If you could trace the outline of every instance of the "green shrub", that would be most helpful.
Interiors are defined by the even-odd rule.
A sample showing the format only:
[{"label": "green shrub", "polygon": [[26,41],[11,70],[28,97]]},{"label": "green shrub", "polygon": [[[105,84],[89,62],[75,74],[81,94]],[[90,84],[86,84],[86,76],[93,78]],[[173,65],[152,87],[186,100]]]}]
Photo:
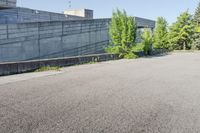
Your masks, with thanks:
[{"label": "green shrub", "polygon": [[143,47],[144,45],[143,50],[145,55],[150,55],[152,51],[153,37],[153,35],[150,29],[146,28],[143,33],[142,36],[143,41],[142,42]]}]

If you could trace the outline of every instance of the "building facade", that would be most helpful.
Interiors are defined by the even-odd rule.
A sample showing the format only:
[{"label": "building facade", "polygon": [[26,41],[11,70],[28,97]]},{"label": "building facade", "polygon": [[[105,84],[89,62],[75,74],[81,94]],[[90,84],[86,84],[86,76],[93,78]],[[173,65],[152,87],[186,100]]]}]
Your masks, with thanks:
[{"label": "building facade", "polygon": [[7,8],[11,8],[16,7],[16,0],[0,0],[0,9]]}]

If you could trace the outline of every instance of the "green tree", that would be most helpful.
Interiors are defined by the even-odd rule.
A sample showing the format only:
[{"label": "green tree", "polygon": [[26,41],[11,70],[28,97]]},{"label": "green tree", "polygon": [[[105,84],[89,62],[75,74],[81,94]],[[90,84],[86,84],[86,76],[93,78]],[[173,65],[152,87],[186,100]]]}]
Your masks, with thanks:
[{"label": "green tree", "polygon": [[193,38],[194,39],[193,44],[192,46],[194,46],[191,48],[195,49],[199,49],[200,51],[200,3],[199,3],[194,15],[194,19],[193,20],[195,28],[195,32]]},{"label": "green tree", "polygon": [[132,17],[128,17],[127,24],[127,38],[126,42],[128,45],[128,47],[130,47],[135,44],[137,33],[137,26],[134,18]]},{"label": "green tree", "polygon": [[165,18],[161,17],[158,17],[157,19],[155,32],[154,35],[154,48],[162,49],[166,49],[168,48],[168,44],[167,39],[168,41],[167,37],[168,33],[168,29],[167,28],[168,24]]},{"label": "green tree", "polygon": [[192,21],[192,15],[190,15],[188,11],[184,12],[177,18],[177,20],[170,28],[169,37],[168,35],[169,42],[171,45],[173,49],[183,50],[188,49],[190,49],[191,48],[192,38],[194,31],[194,27]]},{"label": "green tree", "polygon": [[111,53],[118,54],[119,54],[120,57],[125,58],[133,58],[137,57],[135,53],[135,49],[136,43],[135,44],[136,38],[136,32],[137,28],[135,20],[133,17],[127,16],[126,12],[125,11],[121,11],[117,9],[117,10],[113,12],[113,14],[109,30],[111,38],[111,44],[108,48],[107,51]]},{"label": "green tree", "polygon": [[199,25],[200,23],[200,3],[199,1],[198,7],[196,9],[194,16],[194,20],[193,20],[196,25]]},{"label": "green tree", "polygon": [[111,36],[111,40],[113,44],[118,45],[122,44],[121,43],[122,33],[122,21],[123,13],[119,10],[118,9],[114,12],[113,13],[112,18],[109,30]]},{"label": "green tree", "polygon": [[144,46],[143,49],[145,55],[150,55],[152,50],[153,39],[153,35],[150,29],[146,28],[145,30],[144,28],[144,31],[142,35],[142,41],[143,39],[142,44]]},{"label": "green tree", "polygon": [[200,50],[200,33],[199,32],[195,32],[193,37],[194,41],[193,39],[192,49],[195,50]]}]

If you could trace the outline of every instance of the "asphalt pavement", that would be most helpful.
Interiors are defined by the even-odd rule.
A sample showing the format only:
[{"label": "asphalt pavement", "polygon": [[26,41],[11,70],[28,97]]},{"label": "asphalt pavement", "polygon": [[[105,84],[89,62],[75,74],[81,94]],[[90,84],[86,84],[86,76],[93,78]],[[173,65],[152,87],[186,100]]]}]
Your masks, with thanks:
[{"label": "asphalt pavement", "polygon": [[178,53],[163,56],[144,58],[133,60],[123,60],[111,61],[93,64],[89,64],[64,68],[58,72],[29,73],[25,74],[0,77],[0,133],[200,133],[200,53]]}]

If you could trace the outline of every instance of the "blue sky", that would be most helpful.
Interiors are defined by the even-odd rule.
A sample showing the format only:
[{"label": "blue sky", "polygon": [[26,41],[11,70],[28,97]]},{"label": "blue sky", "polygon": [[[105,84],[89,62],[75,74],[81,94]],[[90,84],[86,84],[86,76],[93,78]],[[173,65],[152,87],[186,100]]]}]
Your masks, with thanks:
[{"label": "blue sky", "polygon": [[[125,9],[129,15],[135,16],[152,19],[155,20],[158,16],[162,16],[166,18],[170,24],[171,23],[175,21],[176,21],[177,16],[182,12],[187,10],[187,9],[191,12],[189,13],[194,13],[198,3],[198,0],[71,0],[72,9],[76,9],[85,8],[93,9],[94,11],[95,18],[104,18],[111,17],[113,9],[119,8],[120,9]],[[18,0],[18,6],[26,7],[34,9],[50,11],[61,13],[64,10],[69,8],[68,0]]]}]

